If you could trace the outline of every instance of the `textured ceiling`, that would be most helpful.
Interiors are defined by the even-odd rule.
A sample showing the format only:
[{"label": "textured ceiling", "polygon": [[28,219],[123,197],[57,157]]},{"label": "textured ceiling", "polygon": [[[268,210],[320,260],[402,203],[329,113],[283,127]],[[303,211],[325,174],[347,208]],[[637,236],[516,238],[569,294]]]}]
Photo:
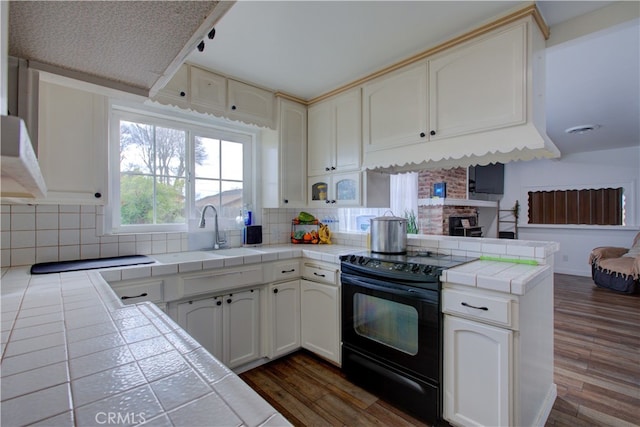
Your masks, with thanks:
[{"label": "textured ceiling", "polygon": [[200,31],[209,31],[201,27],[211,15],[219,2],[215,1],[11,1],[9,7],[9,55],[104,79],[148,91],[175,63],[184,59],[179,57],[190,43],[199,43],[194,37]]}]

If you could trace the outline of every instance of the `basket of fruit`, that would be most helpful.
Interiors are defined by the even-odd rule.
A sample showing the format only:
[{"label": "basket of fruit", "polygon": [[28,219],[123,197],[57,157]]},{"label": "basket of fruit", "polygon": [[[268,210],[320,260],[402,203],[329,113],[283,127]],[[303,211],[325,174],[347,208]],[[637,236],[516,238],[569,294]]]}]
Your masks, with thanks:
[{"label": "basket of fruit", "polygon": [[319,244],[319,239],[318,233],[319,227],[319,221],[312,215],[306,212],[301,212],[298,216],[292,220],[291,233],[291,242],[295,244]]},{"label": "basket of fruit", "polygon": [[327,244],[331,244],[331,232],[327,225],[321,223],[312,215],[306,212],[300,212],[299,216],[292,220],[291,233],[291,242],[295,244],[316,244],[320,243]]}]

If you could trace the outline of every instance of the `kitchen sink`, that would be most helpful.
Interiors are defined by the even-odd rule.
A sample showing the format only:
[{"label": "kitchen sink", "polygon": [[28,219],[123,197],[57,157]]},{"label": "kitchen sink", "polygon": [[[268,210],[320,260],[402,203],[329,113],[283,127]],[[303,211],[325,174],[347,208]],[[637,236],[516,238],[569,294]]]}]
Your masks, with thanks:
[{"label": "kitchen sink", "polygon": [[176,263],[183,262],[202,261],[212,259],[219,259],[225,257],[221,254],[216,253],[208,251],[190,251],[188,252],[183,252],[160,254],[154,255],[150,255],[150,257],[161,263]]}]

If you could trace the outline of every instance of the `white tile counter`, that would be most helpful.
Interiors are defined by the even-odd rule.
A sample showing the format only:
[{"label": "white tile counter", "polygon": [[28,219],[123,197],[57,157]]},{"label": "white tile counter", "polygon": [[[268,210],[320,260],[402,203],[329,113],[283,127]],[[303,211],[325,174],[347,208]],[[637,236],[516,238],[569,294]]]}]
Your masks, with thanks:
[{"label": "white tile counter", "polygon": [[443,282],[463,285],[517,295],[524,295],[531,287],[540,283],[539,279],[552,274],[552,267],[548,265],[530,265],[499,261],[492,261],[478,260],[450,269],[443,271],[442,278]]},{"label": "white tile counter", "polygon": [[289,425],[283,417],[232,372],[220,363],[153,304],[145,303],[123,307],[107,284],[94,272],[78,272],[31,276],[26,268],[16,268],[3,272],[1,290],[2,316],[2,347],[1,422],[5,426],[34,425],[58,426],[119,424],[130,425],[146,422],[150,425],[176,426],[215,425]]},{"label": "white tile counter", "polygon": [[2,315],[1,420],[3,425],[73,425],[136,424],[189,426],[234,425],[290,425],[283,417],[230,370],[213,357],[155,305],[146,303],[124,306],[106,282],[171,274],[301,257],[337,263],[340,255],[362,249],[336,245],[281,245],[255,248],[260,253],[239,250],[224,258],[200,259],[193,253],[160,263],[128,267],[30,276],[27,266],[3,270],[1,290]]}]

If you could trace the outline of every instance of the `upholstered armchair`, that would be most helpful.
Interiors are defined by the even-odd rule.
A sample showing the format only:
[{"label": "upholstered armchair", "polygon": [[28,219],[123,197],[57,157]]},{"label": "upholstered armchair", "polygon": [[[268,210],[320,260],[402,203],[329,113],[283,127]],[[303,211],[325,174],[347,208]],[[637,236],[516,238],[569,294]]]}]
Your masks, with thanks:
[{"label": "upholstered armchair", "polygon": [[596,286],[610,289],[614,291],[631,294],[640,292],[640,233],[638,233],[634,239],[633,244],[631,248],[610,247],[598,247],[593,249],[589,257],[589,262],[592,267],[592,277]]}]

